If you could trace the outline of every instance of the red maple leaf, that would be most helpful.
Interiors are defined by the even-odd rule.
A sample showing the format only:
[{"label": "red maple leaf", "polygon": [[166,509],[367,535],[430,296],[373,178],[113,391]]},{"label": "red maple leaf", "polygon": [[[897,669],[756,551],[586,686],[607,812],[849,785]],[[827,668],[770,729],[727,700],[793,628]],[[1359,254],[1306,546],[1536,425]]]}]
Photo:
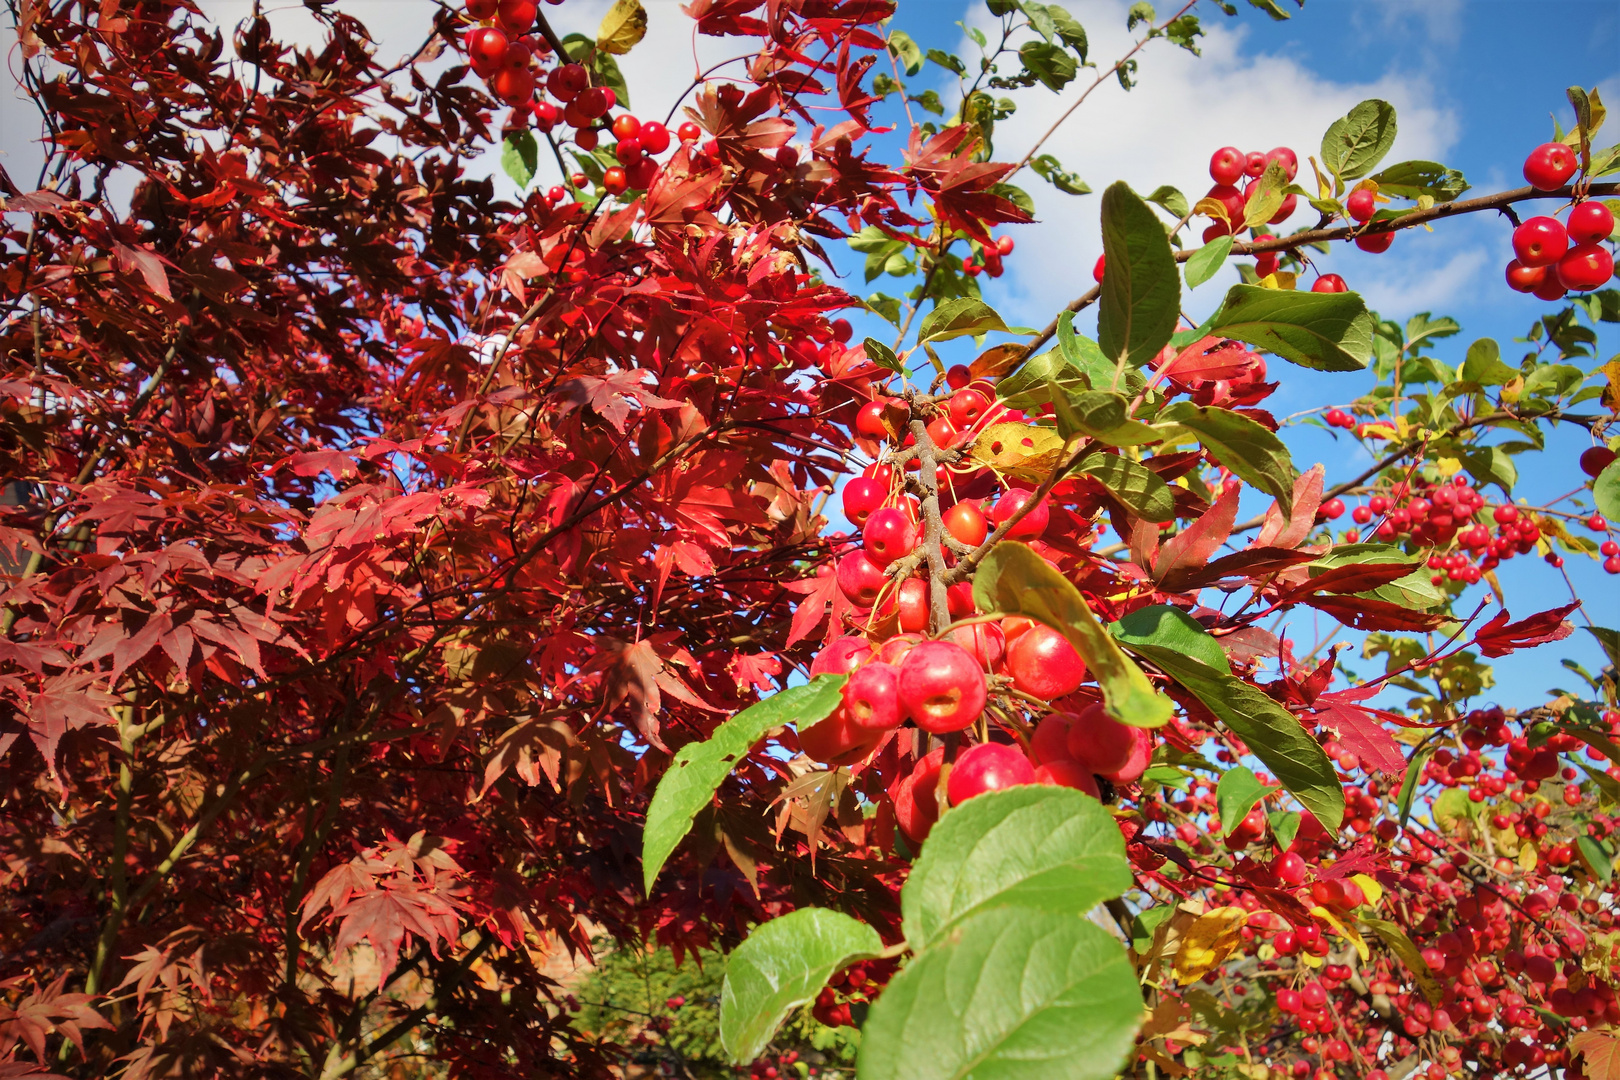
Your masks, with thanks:
[{"label": "red maple leaf", "polygon": [[941,223],[947,227],[955,226],[983,244],[991,241],[988,227],[1000,223],[1033,221],[1029,214],[993,190],[1002,179],[1017,167],[1011,164],[973,161],[973,154],[978,144],[976,125],[962,124],[946,129],[923,143],[921,129],[914,127],[905,155],[908,170],[921,186],[933,195]]},{"label": "red maple leaf", "polygon": [[1404,719],[1393,713],[1360,704],[1361,700],[1378,692],[1381,687],[1358,687],[1322,694],[1317,697],[1310,710],[1316,720],[1337,732],[1340,746],[1358,756],[1365,767],[1388,773],[1401,773],[1406,767],[1406,761],[1395,738],[1382,724],[1387,721],[1405,725]]},{"label": "red maple leaf", "polygon": [[1485,657],[1495,658],[1507,655],[1517,650],[1567,638],[1575,628],[1565,617],[1581,605],[1581,601],[1577,600],[1566,605],[1538,613],[1517,622],[1509,623],[1510,614],[1504,609],[1481,627],[1474,639]]}]

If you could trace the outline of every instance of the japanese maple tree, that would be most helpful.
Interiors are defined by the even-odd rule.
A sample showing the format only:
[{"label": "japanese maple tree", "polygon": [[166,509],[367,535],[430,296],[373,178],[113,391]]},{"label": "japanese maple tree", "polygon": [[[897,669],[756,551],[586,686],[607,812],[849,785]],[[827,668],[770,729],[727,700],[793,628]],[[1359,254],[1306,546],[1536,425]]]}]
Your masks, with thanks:
[{"label": "japanese maple tree", "polygon": [[[1208,194],[1089,187],[1043,147],[998,148],[994,129],[1026,96],[1135,80],[1142,48],[1196,48],[1203,20],[1238,16],[1223,0],[1129,11],[1136,44],[1118,59],[1092,57],[1084,27],[1059,5],[993,0],[976,59],[919,47],[889,0],[694,0],[679,18],[742,53],[674,101],[629,103],[624,75],[650,25],[639,0],[616,0],[595,36],[559,35],[533,0],[441,5],[418,49],[393,63],[346,5],[310,3],[318,44],[282,42],[261,9],[233,28],[182,0],[16,0],[17,64],[43,126],[42,174],[1,177],[0,370],[0,913],[0,1075],[340,1077],[419,1067],[457,1076],[620,1076],[665,1039],[685,997],[633,1026],[596,1024],[560,973],[607,940],[726,961],[717,1039],[740,1071],[841,1074],[805,1032],[858,1026],[859,1077],[1450,1076],[1562,1068],[1566,1077],[1620,1076],[1620,934],[1613,921],[1620,639],[1592,598],[1520,596],[1495,571],[1509,558],[1593,558],[1618,575],[1620,358],[1597,365],[1598,324],[1620,321],[1612,275],[1619,149],[1597,147],[1604,103],[1578,86],[1548,144],[1526,148],[1525,186],[1470,198],[1462,174],[1434,161],[1387,162],[1398,120],[1385,101],[1359,103],[1310,152],[1212,147]],[[1406,232],[1479,211],[1503,216],[1505,283],[1549,303],[1521,359],[1442,316],[1383,321],[1331,265],[1338,245],[1384,252]],[[1044,330],[1010,326],[982,296],[1036,217],[1030,188],[1095,202],[1105,252]],[[1547,700],[1493,695],[1489,659],[1568,639],[1581,618],[1609,665]],[[1375,391],[1282,419],[1265,408],[1290,366],[1378,375]],[[1576,425],[1588,443],[1572,493],[1519,491],[1518,472],[1554,425]],[[1357,475],[1295,461],[1282,434],[1312,424],[1374,455]],[[1185,293],[1235,264],[1241,279],[1206,320],[1184,314]],[[1279,631],[1279,618],[1309,609],[1333,630],[1310,648]],[[902,295],[853,295],[846,246]],[[479,169],[493,150],[522,193],[506,201]]]}]

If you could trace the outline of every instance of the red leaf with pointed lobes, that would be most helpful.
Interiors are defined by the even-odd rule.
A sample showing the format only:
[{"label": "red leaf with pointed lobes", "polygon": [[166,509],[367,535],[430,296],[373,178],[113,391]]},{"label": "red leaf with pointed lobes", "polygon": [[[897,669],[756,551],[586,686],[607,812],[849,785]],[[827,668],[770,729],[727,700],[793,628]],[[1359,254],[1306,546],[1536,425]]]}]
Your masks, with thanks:
[{"label": "red leaf with pointed lobes", "polygon": [[1296,548],[1308,537],[1314,525],[1316,512],[1322,501],[1325,467],[1318,463],[1297,478],[1293,488],[1292,515],[1286,520],[1282,517],[1280,507],[1275,501],[1267,511],[1264,523],[1253,546],[1265,547]]},{"label": "red leaf with pointed lobes", "polygon": [[1235,522],[1241,491],[1240,485],[1234,483],[1225,487],[1210,510],[1163,545],[1154,564],[1155,577],[1160,578],[1181,567],[1203,565],[1227,539]]},{"label": "red leaf with pointed lobes", "polygon": [[1504,609],[1478,630],[1474,642],[1479,645],[1484,656],[1492,658],[1504,656],[1521,649],[1564,639],[1573,632],[1573,624],[1565,618],[1582,604],[1578,599],[1564,606],[1540,612],[1517,622],[1509,623],[1510,614]]}]

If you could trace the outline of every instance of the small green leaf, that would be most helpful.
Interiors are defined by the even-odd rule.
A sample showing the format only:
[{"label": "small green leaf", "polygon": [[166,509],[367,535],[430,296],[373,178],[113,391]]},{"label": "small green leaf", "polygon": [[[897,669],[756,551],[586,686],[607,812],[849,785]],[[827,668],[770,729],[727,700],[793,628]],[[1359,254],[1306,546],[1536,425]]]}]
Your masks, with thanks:
[{"label": "small green leaf", "polygon": [[1204,447],[1230,471],[1251,485],[1271,495],[1277,500],[1285,518],[1291,513],[1294,486],[1298,476],[1286,447],[1276,435],[1255,420],[1233,411],[1214,407],[1200,407],[1184,400],[1163,410],[1158,417],[1159,422],[1179,424],[1196,434]]},{"label": "small green leaf", "polygon": [[882,367],[901,375],[905,374],[904,366],[889,346],[871,337],[867,337],[863,343],[867,358]]},{"label": "small green leaf", "polygon": [[1154,664],[1196,697],[1246,744],[1248,748],[1312,814],[1330,834],[1337,831],[1342,823],[1344,807],[1343,794],[1334,768],[1320,744],[1305,731],[1298,718],[1256,687],[1171,649],[1141,644],[1129,646],[1134,652]]},{"label": "small green leaf", "polygon": [[1100,927],[1076,915],[1015,908],[987,910],[963,922],[949,940],[924,951],[891,981],[864,1023],[856,1074],[863,1080],[1104,1080],[1115,1076],[1133,1045],[1142,1012],[1141,991],[1122,945]]},{"label": "small green leaf", "polygon": [[1274,811],[1268,815],[1268,822],[1273,838],[1280,849],[1285,851],[1292,845],[1302,821],[1301,815],[1292,811]]},{"label": "small green leaf", "polygon": [[1334,122],[1325,134],[1321,146],[1322,164],[1335,176],[1344,180],[1358,179],[1370,172],[1387,153],[1395,140],[1397,129],[1395,109],[1386,102],[1372,98],[1358,104],[1344,117]]},{"label": "small green leaf", "polygon": [[983,560],[974,577],[974,599],[981,611],[1025,615],[1062,632],[1100,682],[1108,715],[1119,722],[1140,727],[1156,727],[1167,723],[1173,711],[1170,701],[1153,687],[1144,674],[1100,623],[1076,587],[1025,544],[1004,540]]},{"label": "small green leaf", "polygon": [[1288,176],[1279,162],[1274,161],[1269,163],[1257,183],[1252,196],[1248,197],[1245,204],[1243,226],[1250,228],[1265,225],[1281,208],[1289,182]]},{"label": "small green leaf", "polygon": [[1103,246],[1108,270],[1102,281],[1099,309],[1099,341],[1105,356],[1137,368],[1147,363],[1169,342],[1179,317],[1181,280],[1165,228],[1147,204],[1122,181],[1111,185],[1103,194],[1101,206]]},{"label": "small green leaf", "polygon": [[1119,501],[1145,520],[1157,523],[1171,520],[1174,515],[1174,497],[1169,487],[1157,474],[1137,461],[1116,454],[1092,453],[1076,466],[1075,472],[1090,476],[1098,481]]},{"label": "small green leaf", "polygon": [[1510,454],[1500,446],[1490,446],[1483,449],[1461,452],[1460,459],[1470,474],[1481,484],[1494,483],[1506,494],[1510,494],[1517,481],[1517,471]]},{"label": "small green leaf", "polygon": [[1232,287],[1210,324],[1210,332],[1245,342],[1305,367],[1330,371],[1352,371],[1364,369],[1372,359],[1374,319],[1357,293],[1332,294],[1272,289],[1240,284]]},{"label": "small green leaf", "polygon": [[1195,288],[1212,278],[1221,268],[1230,252],[1234,242],[1231,235],[1223,235],[1203,246],[1188,259],[1185,268],[1185,277],[1189,288]]},{"label": "small green leaf", "polygon": [[1460,172],[1437,163],[1426,161],[1408,161],[1389,166],[1372,177],[1378,185],[1381,194],[1414,200],[1427,196],[1440,203],[1454,201],[1470,187]]},{"label": "small green leaf", "polygon": [[1603,469],[1593,483],[1594,500],[1598,512],[1610,520],[1620,520],[1620,458]]},{"label": "small green leaf", "polygon": [[1169,605],[1152,605],[1136,610],[1107,627],[1116,638],[1127,645],[1145,644],[1155,645],[1181,652],[1218,671],[1229,674],[1231,670],[1229,659],[1217,640],[1183,610]]},{"label": "small green leaf", "polygon": [[1600,626],[1589,626],[1584,628],[1598,641],[1610,663],[1620,669],[1620,631]]},{"label": "small green leaf", "polygon": [[508,134],[502,144],[501,159],[502,168],[520,189],[526,189],[532,181],[537,170],[538,154],[538,144],[532,132],[528,129]]},{"label": "small green leaf", "polygon": [[833,974],[854,960],[876,956],[884,950],[882,940],[873,928],[837,911],[811,907],[801,909],[758,925],[730,955],[721,992],[719,1027],[721,1041],[733,1063],[744,1064],[754,1061],[769,1042],[783,1019],[793,1010],[815,999]]},{"label": "small green leaf", "polygon": [[1422,776],[1424,766],[1433,752],[1433,747],[1425,746],[1419,748],[1413,755],[1409,762],[1402,785],[1397,797],[1397,804],[1399,824],[1404,829],[1409,818],[1413,804],[1417,788]]},{"label": "small green leaf", "polygon": [[1518,377],[1519,372],[1501,361],[1499,345],[1492,338],[1481,338],[1472,343],[1468,348],[1459,377],[1464,381],[1477,383],[1483,386],[1495,386],[1504,385]]},{"label": "small green leaf", "polygon": [[1595,877],[1606,885],[1613,879],[1613,856],[1604,850],[1602,846],[1591,837],[1582,835],[1576,838],[1576,844],[1583,861]]},{"label": "small green leaf", "polygon": [[924,59],[922,51],[912,38],[902,31],[895,30],[890,32],[888,44],[889,51],[898,58],[907,75],[916,75],[923,65]]},{"label": "small green leaf", "polygon": [[1078,64],[1068,51],[1059,45],[1041,41],[1030,41],[1019,47],[1018,54],[1026,72],[1053,91],[1058,91],[1074,79],[1078,71]]},{"label": "small green leaf", "polygon": [[1105,808],[1095,798],[1065,787],[1024,785],[978,796],[945,813],[931,833],[901,893],[904,932],[912,947],[920,950],[937,942],[956,924],[986,908],[1011,906],[1078,915],[1129,888],[1132,881],[1122,837]]},{"label": "small green leaf", "polygon": [[1244,766],[1234,766],[1223,773],[1217,784],[1216,796],[1218,812],[1223,836],[1230,836],[1253,807],[1275,788],[1261,783],[1253,772]]},{"label": "small green leaf", "polygon": [[1075,173],[1067,171],[1056,157],[1050,154],[1041,154],[1031,161],[1031,166],[1036,172],[1059,190],[1072,195],[1078,195],[1090,193],[1092,189]]},{"label": "small green leaf", "polygon": [[715,791],[736,764],[769,730],[792,723],[802,728],[828,717],[840,703],[844,676],[821,675],[805,685],[787,689],[753,705],[719,725],[707,740],[681,746],[658,784],[648,807],[643,839],[644,888],[648,894],[664,862],[690,830],[693,817],[710,803]]},{"label": "small green leaf", "polygon": [[1167,185],[1161,185],[1146,197],[1146,201],[1158,205],[1178,219],[1188,216],[1190,207],[1184,194],[1177,188]]},{"label": "small green leaf", "polygon": [[1143,910],[1133,917],[1131,929],[1131,946],[1139,954],[1145,953],[1151,944],[1159,927],[1173,915],[1177,909],[1175,905],[1167,904],[1160,904]]},{"label": "small green leaf", "polygon": [[1005,331],[1009,329],[1001,318],[987,303],[972,297],[957,297],[938,304],[923,320],[918,332],[918,343],[948,340],[968,335],[977,336],[993,331]]}]

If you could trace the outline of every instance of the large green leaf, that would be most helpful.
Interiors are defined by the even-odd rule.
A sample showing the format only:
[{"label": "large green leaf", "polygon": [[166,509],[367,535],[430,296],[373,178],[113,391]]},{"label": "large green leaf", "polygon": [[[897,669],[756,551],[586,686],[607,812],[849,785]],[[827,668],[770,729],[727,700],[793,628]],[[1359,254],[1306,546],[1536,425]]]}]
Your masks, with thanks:
[{"label": "large green leaf", "polygon": [[845,676],[822,675],[803,686],[789,688],[744,710],[717,727],[708,740],[680,747],[658,785],[648,807],[643,839],[644,889],[649,893],[661,867],[691,827],[693,817],[706,806],[735,764],[771,729],[792,723],[802,728],[829,716],[840,703]]},{"label": "large green leaf", "polygon": [[746,1064],[757,1058],[789,1012],[815,999],[832,975],[852,961],[877,955],[884,947],[876,930],[840,912],[819,908],[804,908],[761,924],[730,954],[721,994],[719,1028],[722,1043],[733,1063]]},{"label": "large green leaf", "polygon": [[1291,514],[1294,487],[1298,476],[1286,447],[1276,435],[1255,420],[1234,411],[1215,407],[1201,407],[1183,400],[1163,410],[1157,419],[1162,423],[1176,423],[1195,433],[1206,449],[1236,476],[1277,499],[1285,518]]},{"label": "large green leaf", "polygon": [[905,938],[918,951],[937,942],[952,926],[986,908],[1012,906],[1078,915],[1129,888],[1132,880],[1121,833],[1098,800],[1068,787],[1026,785],[977,796],[946,813],[931,832],[901,894]]},{"label": "large green leaf", "polygon": [[1594,499],[1598,512],[1612,521],[1620,520],[1620,458],[1602,470],[1594,481]]},{"label": "large green leaf", "polygon": [[1075,313],[1066,311],[1059,317],[1057,338],[1062,355],[1070,365],[1085,373],[1091,387],[1098,389],[1115,389],[1135,397],[1146,385],[1146,379],[1138,369],[1128,367],[1121,372],[1114,360],[1107,357],[1097,342],[1074,331],[1073,324]]},{"label": "large green leaf", "polygon": [[502,168],[520,190],[528,187],[537,171],[538,157],[538,144],[533,133],[527,130],[509,133],[502,142],[501,157]]},{"label": "large green leaf", "polygon": [[1019,47],[1018,53],[1026,72],[1051,90],[1058,91],[1074,79],[1078,71],[1078,65],[1074,57],[1060,46],[1045,42],[1031,41]]},{"label": "large green leaf", "polygon": [[1231,673],[1230,661],[1218,641],[1190,616],[1180,609],[1167,605],[1152,605],[1137,610],[1110,624],[1108,628],[1115,637],[1128,645],[1141,644],[1155,645],[1176,650],[1224,673]]},{"label": "large green leaf", "polygon": [[1141,992],[1122,944],[1098,926],[1077,915],[1009,908],[987,910],[961,923],[948,941],[925,951],[895,977],[872,1008],[863,1029],[857,1069],[858,1080],[1102,1080],[1115,1076],[1132,1046],[1142,1013]]},{"label": "large green leaf", "polygon": [[1358,293],[1320,293],[1273,289],[1241,284],[1233,286],[1210,323],[1208,332],[1245,342],[1300,365],[1318,370],[1351,371],[1364,369],[1372,359],[1375,321]]},{"label": "large green leaf", "polygon": [[1007,326],[998,314],[984,302],[973,297],[958,297],[941,302],[923,319],[918,332],[918,343],[947,340],[968,335],[977,336],[993,331],[1006,331]]},{"label": "large green leaf", "polygon": [[1127,656],[1111,635],[1104,629],[1076,587],[1025,544],[1003,541],[983,560],[974,577],[974,600],[981,611],[1025,615],[1061,631],[1080,655],[1102,688],[1106,712],[1118,722],[1141,727],[1157,727],[1167,722],[1174,711],[1171,702],[1154,688],[1138,665]]},{"label": "large green leaf", "polygon": [[1189,288],[1194,288],[1206,282],[1220,270],[1230,252],[1234,242],[1230,235],[1223,235],[1206,244],[1193,254],[1186,262],[1185,271],[1186,282]]},{"label": "large green leaf", "polygon": [[1460,172],[1435,162],[1423,161],[1407,161],[1388,166],[1371,178],[1379,185],[1379,193],[1415,200],[1427,196],[1438,202],[1448,202],[1454,200],[1471,187]]},{"label": "large green leaf", "polygon": [[1179,317],[1181,279],[1164,226],[1146,203],[1121,180],[1107,187],[1101,201],[1102,235],[1107,269],[1101,285],[1099,311],[1099,341],[1105,355],[1113,362],[1122,359],[1126,365],[1140,367],[1154,357],[1169,341]]},{"label": "large green leaf", "polygon": [[1081,460],[1074,471],[1087,475],[1097,480],[1119,501],[1147,521],[1162,522],[1171,520],[1174,514],[1174,497],[1168,485],[1154,472],[1137,461],[1116,454],[1092,453]]},{"label": "large green leaf", "polygon": [[1343,794],[1334,769],[1322,747],[1305,730],[1297,718],[1256,687],[1167,647],[1135,644],[1130,649],[1157,666],[1196,697],[1203,705],[1244,741],[1250,750],[1330,833],[1338,831],[1343,819]]},{"label": "large green leaf", "polygon": [[1467,350],[1460,374],[1461,380],[1487,386],[1504,385],[1519,376],[1519,371],[1501,362],[1499,344],[1492,338],[1481,338],[1472,343]]},{"label": "large green leaf", "polygon": [[1388,103],[1374,98],[1358,104],[1344,117],[1334,122],[1324,135],[1321,148],[1323,166],[1334,175],[1344,180],[1354,180],[1366,175],[1385,156],[1395,140],[1397,129],[1395,109]]},{"label": "large green leaf", "polygon": [[1216,795],[1218,812],[1223,835],[1229,837],[1253,807],[1271,791],[1276,788],[1262,784],[1251,770],[1240,765],[1231,768],[1222,774],[1217,784]]}]

